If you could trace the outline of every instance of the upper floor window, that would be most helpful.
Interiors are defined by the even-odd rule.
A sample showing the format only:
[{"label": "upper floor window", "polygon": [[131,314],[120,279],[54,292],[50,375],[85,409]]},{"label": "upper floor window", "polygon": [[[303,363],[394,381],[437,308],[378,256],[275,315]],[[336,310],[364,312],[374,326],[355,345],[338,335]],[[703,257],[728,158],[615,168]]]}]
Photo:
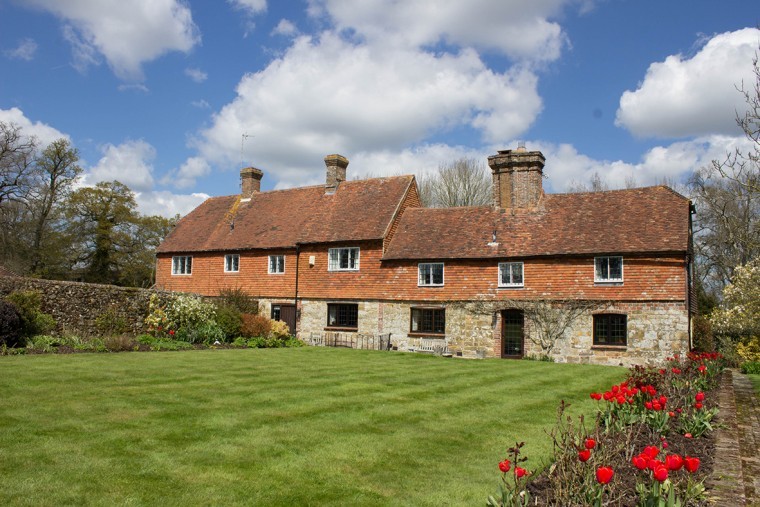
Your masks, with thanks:
[{"label": "upper floor window", "polygon": [[268,274],[279,274],[284,273],[285,269],[285,255],[269,255],[269,263]]},{"label": "upper floor window", "polygon": [[348,247],[346,248],[330,248],[328,252],[328,271],[359,271],[359,263],[360,251],[359,247]]},{"label": "upper floor window", "polygon": [[358,327],[358,304],[328,304],[327,327],[335,327],[357,329]]},{"label": "upper floor window", "polygon": [[225,257],[225,267],[224,272],[239,272],[239,262],[240,258],[239,254],[226,254]]},{"label": "upper floor window", "polygon": [[418,266],[418,286],[444,286],[444,263],[420,263]]},{"label": "upper floor window", "polygon": [[598,314],[593,316],[593,345],[612,345],[625,346],[627,343],[627,316],[620,314]]},{"label": "upper floor window", "polygon": [[173,256],[172,259],[172,275],[190,275],[192,272],[192,256]]},{"label": "upper floor window", "polygon": [[623,256],[611,256],[609,257],[595,257],[595,273],[594,282],[623,282]]},{"label": "upper floor window", "polygon": [[524,287],[523,276],[523,262],[507,262],[507,263],[498,263],[499,271],[498,287]]}]

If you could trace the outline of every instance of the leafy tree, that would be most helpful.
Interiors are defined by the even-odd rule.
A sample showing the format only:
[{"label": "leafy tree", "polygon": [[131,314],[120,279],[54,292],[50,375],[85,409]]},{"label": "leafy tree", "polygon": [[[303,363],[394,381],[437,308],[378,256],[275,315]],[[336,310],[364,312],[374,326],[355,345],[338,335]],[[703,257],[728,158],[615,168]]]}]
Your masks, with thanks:
[{"label": "leafy tree", "polygon": [[474,159],[462,158],[452,162],[439,165],[437,172],[418,178],[418,186],[422,205],[426,207],[448,207],[489,205],[492,199],[492,180],[490,172],[486,166]]}]

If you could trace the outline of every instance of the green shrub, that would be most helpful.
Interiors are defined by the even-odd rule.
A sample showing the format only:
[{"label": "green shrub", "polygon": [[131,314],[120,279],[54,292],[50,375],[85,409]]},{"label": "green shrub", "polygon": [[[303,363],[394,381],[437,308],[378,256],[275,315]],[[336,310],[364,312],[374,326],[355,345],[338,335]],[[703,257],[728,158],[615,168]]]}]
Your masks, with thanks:
[{"label": "green shrub", "polygon": [[291,348],[303,347],[304,346],[304,342],[296,338],[291,336],[284,341],[284,347]]},{"label": "green shrub", "polygon": [[245,337],[239,336],[233,340],[231,344],[234,346],[239,347],[247,347],[247,343],[248,341]]},{"label": "green shrub", "polygon": [[248,340],[247,343],[247,347],[250,348],[265,348],[266,346],[266,339],[262,337],[255,337],[253,338]]},{"label": "green shrub", "polygon": [[27,348],[32,350],[46,352],[46,353],[55,352],[57,348],[62,345],[61,338],[49,335],[36,335],[31,337],[27,341]]},{"label": "green shrub", "polygon": [[259,310],[259,306],[258,301],[251,296],[241,288],[235,288],[233,289],[221,289],[219,292],[219,298],[221,306],[229,306],[235,309],[242,314],[244,313],[257,314]]},{"label": "green shrub", "polygon": [[124,335],[114,335],[103,338],[104,347],[109,351],[115,352],[124,351],[132,351],[137,350],[137,345],[132,337]]},{"label": "green shrub", "polygon": [[241,330],[241,334],[246,337],[269,337],[272,327],[272,320],[262,315],[254,314],[243,314],[242,317],[243,324]]},{"label": "green shrub", "polygon": [[745,374],[760,374],[760,361],[749,361],[751,362],[746,362],[741,365],[741,372]]},{"label": "green shrub", "polygon": [[30,290],[28,291],[16,291],[7,296],[6,300],[14,304],[20,316],[22,327],[22,336],[29,337],[36,335],[49,333],[55,329],[56,322],[52,316],[41,311],[41,292]]},{"label": "green shrub", "polygon": [[16,307],[12,303],[5,301],[0,301],[0,344],[9,347],[22,347],[25,345],[22,333],[22,324],[21,317]]},{"label": "green shrub", "polygon": [[112,306],[96,317],[95,326],[99,333],[103,335],[116,335],[126,333],[130,330],[126,319],[122,316],[118,314],[115,308]]},{"label": "green shrub", "polygon": [[288,325],[283,321],[271,321],[271,325],[270,336],[278,338],[283,339],[290,337],[290,331]]},{"label": "green shrub", "polygon": [[225,333],[215,322],[211,321],[211,322],[204,323],[192,328],[189,328],[187,332],[187,337],[184,341],[195,344],[198,343],[202,343],[211,344],[217,341],[224,342],[226,339]]},{"label": "green shrub", "polygon": [[742,362],[756,362],[760,361],[760,336],[753,336],[742,339],[736,346],[736,351]]},{"label": "green shrub", "polygon": [[225,341],[229,341],[240,335],[242,324],[242,314],[235,307],[228,305],[222,305],[217,307],[215,322],[221,328],[225,335]]},{"label": "green shrub", "polygon": [[715,352],[715,342],[712,330],[712,325],[709,319],[701,315],[697,315],[693,321],[693,343],[695,351],[706,352]]}]

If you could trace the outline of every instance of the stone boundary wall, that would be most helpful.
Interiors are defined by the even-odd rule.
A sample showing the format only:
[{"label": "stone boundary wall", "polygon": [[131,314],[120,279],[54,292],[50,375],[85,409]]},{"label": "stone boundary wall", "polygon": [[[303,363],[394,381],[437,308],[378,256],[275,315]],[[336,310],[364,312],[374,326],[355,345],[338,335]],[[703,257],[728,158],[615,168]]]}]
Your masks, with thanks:
[{"label": "stone boundary wall", "polygon": [[130,333],[139,334],[145,331],[144,319],[147,314],[150,295],[157,294],[162,298],[168,298],[172,293],[167,291],[75,282],[57,281],[9,276],[0,276],[0,297],[4,297],[12,292],[22,290],[36,290],[42,294],[42,311],[51,314],[56,321],[56,332],[71,332],[79,334],[100,334],[96,326],[96,319],[110,309],[114,315],[125,322]]}]

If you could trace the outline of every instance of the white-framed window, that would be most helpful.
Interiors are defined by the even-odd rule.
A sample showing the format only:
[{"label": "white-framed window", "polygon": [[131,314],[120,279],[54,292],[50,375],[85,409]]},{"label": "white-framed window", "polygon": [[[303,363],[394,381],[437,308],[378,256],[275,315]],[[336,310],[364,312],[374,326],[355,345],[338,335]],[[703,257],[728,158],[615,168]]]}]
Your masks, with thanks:
[{"label": "white-framed window", "polygon": [[594,261],[595,265],[595,270],[594,281],[603,283],[610,282],[623,282],[623,256],[608,256],[606,257],[595,257]]},{"label": "white-framed window", "polygon": [[499,273],[498,286],[501,287],[524,287],[523,268],[523,262],[505,262],[498,264]]},{"label": "white-framed window", "polygon": [[172,275],[190,275],[192,272],[192,256],[173,256],[172,259]]},{"label": "white-framed window", "polygon": [[418,286],[444,286],[444,263],[418,263]]},{"label": "white-framed window", "polygon": [[348,247],[344,248],[330,248],[328,251],[328,271],[358,271],[359,267],[360,251],[359,247]]},{"label": "white-framed window", "polygon": [[240,258],[239,254],[226,254],[225,258],[224,272],[239,272],[239,262]]},{"label": "white-framed window", "polygon": [[269,263],[268,274],[280,274],[284,273],[285,269],[285,255],[269,255]]}]

